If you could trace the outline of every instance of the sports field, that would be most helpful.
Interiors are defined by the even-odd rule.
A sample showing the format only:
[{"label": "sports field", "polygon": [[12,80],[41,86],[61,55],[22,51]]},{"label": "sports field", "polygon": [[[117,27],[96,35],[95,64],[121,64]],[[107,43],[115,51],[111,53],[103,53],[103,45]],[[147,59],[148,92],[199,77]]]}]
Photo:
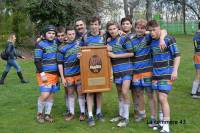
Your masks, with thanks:
[{"label": "sports field", "polygon": [[[63,87],[56,95],[55,98],[55,103],[53,108],[52,113],[55,119],[55,123],[51,124],[46,123],[44,124],[38,124],[35,119],[36,111],[36,105],[39,94],[36,83],[35,77],[35,72],[34,67],[33,60],[18,60],[22,68],[25,77],[31,83],[22,85],[19,81],[16,73],[14,69],[9,73],[4,85],[0,87],[0,133],[111,133],[109,132],[116,133],[120,132],[129,133],[154,133],[158,132],[148,128],[146,122],[148,121],[144,121],[139,123],[134,122],[133,117],[133,105],[131,105],[130,116],[130,120],[129,124],[127,128],[117,128],[116,125],[109,122],[109,119],[117,113],[118,109],[117,95],[115,87],[113,86],[112,92],[104,93],[103,102],[103,112],[106,118],[106,122],[96,122],[96,126],[91,128],[87,126],[87,122],[79,122],[79,116],[78,112],[79,108],[77,103],[76,110],[76,119],[69,122],[64,121],[63,114],[65,110],[64,95]],[[176,38],[178,46],[181,52],[181,62],[179,71],[178,80],[174,83],[173,87],[173,91],[169,94],[169,98],[171,110],[171,121],[177,121],[177,123],[171,124],[171,131],[174,133],[199,133],[200,129],[199,123],[200,121],[200,103],[199,99],[192,99],[190,95],[191,90],[192,82],[194,78],[194,69],[192,59],[193,53],[192,36],[177,35]],[[5,62],[0,59],[0,64],[1,74],[3,70]],[[149,108],[146,108],[148,115],[149,117]]]}]

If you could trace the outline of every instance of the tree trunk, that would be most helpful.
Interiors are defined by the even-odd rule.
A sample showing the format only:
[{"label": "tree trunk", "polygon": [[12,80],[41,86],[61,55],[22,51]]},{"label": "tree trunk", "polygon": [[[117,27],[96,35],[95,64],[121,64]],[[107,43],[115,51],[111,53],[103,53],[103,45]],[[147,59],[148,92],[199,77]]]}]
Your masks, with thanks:
[{"label": "tree trunk", "polygon": [[182,3],[182,7],[183,19],[183,26],[184,34],[186,34],[186,21],[185,23],[186,15],[186,10],[185,6],[186,8],[185,0],[181,1],[184,3]]},{"label": "tree trunk", "polygon": [[152,0],[146,0],[146,17],[147,21],[151,20],[152,18]]},{"label": "tree trunk", "polygon": [[126,17],[130,15],[128,8],[128,0],[123,0],[124,4],[124,12]]}]

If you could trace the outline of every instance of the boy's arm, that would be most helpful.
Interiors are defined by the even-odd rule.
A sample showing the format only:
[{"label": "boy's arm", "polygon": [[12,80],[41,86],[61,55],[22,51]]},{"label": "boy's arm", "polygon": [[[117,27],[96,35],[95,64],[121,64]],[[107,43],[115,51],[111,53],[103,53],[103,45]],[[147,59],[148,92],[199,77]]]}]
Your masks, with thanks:
[{"label": "boy's arm", "polygon": [[58,67],[61,78],[63,86],[66,87],[67,83],[64,77],[63,66],[63,64],[58,64]]},{"label": "boy's arm", "polygon": [[159,46],[161,50],[162,51],[167,47],[164,40],[167,35],[167,32],[164,28],[162,31],[161,29],[160,42]]},{"label": "boy's arm", "polygon": [[174,81],[177,79],[178,71],[179,66],[180,62],[180,56],[178,56],[174,58],[173,71],[171,76],[171,80]]},{"label": "boy's arm", "polygon": [[112,58],[127,58],[135,56],[134,55],[133,53],[129,53],[119,54],[115,54],[111,52],[108,52],[109,56]]}]

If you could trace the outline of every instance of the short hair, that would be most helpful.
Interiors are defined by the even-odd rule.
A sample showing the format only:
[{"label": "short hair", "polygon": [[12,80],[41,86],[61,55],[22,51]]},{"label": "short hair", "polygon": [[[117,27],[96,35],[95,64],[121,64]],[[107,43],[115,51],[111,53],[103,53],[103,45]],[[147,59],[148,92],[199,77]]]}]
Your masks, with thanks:
[{"label": "short hair", "polygon": [[56,33],[65,33],[65,28],[62,26],[58,26],[60,27],[57,27],[56,31],[58,32]]},{"label": "short hair", "polygon": [[156,28],[154,27],[159,27],[160,26],[158,22],[155,20],[150,20],[151,21],[148,21],[147,25],[148,29],[150,27]]},{"label": "short hair", "polygon": [[85,20],[82,18],[77,18],[75,21],[75,23],[79,21],[82,21],[85,25]]},{"label": "short hair", "polygon": [[95,16],[90,19],[90,23],[94,23],[94,22],[98,21],[98,24],[101,25],[101,22],[100,17],[96,16]]},{"label": "short hair", "polygon": [[147,24],[147,21],[143,19],[138,19],[135,23],[135,27],[139,25],[146,28]]},{"label": "short hair", "polygon": [[65,32],[66,34],[68,31],[75,30],[74,27],[70,26],[67,26]]},{"label": "short hair", "polygon": [[128,21],[129,21],[132,26],[132,21],[130,17],[125,17],[121,19],[121,26],[123,22]]},{"label": "short hair", "polygon": [[113,21],[109,21],[106,26],[107,31],[109,27],[113,25],[115,25],[119,30],[119,24],[118,23]]}]

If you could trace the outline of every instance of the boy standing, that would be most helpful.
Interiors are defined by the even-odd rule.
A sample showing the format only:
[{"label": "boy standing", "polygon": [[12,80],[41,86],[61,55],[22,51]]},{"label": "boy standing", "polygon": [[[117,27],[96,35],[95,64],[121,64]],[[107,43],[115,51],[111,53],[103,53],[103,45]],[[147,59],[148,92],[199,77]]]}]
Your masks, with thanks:
[{"label": "boy standing", "polygon": [[159,103],[161,104],[161,108],[163,112],[164,118],[163,116],[163,121],[161,121],[162,125],[163,125],[161,131],[160,129],[160,133],[170,133],[169,125],[170,117],[170,108],[168,102],[168,95],[169,93],[172,89],[172,84],[177,78],[178,73],[178,69],[180,62],[180,53],[177,47],[176,42],[174,38],[170,36],[166,36],[164,40],[167,47],[164,51],[161,51],[159,47],[159,43],[161,34],[161,31],[160,26],[157,21],[153,20],[152,20],[147,23],[147,26],[153,39],[151,43],[152,54],[153,72],[153,77],[152,85],[153,89],[157,90],[159,99]]},{"label": "boy standing", "polygon": [[62,44],[59,48],[58,57],[58,64],[60,75],[61,75],[62,83],[67,91],[68,96],[69,112],[65,118],[66,122],[67,121],[74,119],[75,110],[74,112],[75,106],[75,94],[73,93],[77,92],[78,96],[78,99],[81,112],[80,117],[80,121],[86,120],[85,119],[85,99],[84,94],[81,93],[81,88],[80,69],[80,65],[78,57],[78,53],[80,49],[80,41],[76,40],[75,37],[76,37],[75,30],[71,27],[67,27],[66,31],[66,35],[68,39],[68,40],[67,44],[63,45]]},{"label": "boy standing", "polygon": [[[55,38],[56,34],[56,30],[54,26],[53,25],[49,25],[44,28],[44,39],[37,43],[34,52],[34,61],[36,68],[36,76],[38,83],[40,89],[41,95],[38,99],[38,106],[37,121],[40,123],[44,123],[44,121],[50,122],[54,121],[50,114],[53,104],[53,94],[59,90],[58,78],[58,74],[57,59],[56,60],[57,54],[57,44]],[[44,108],[45,108],[45,112],[43,113]]]}]

